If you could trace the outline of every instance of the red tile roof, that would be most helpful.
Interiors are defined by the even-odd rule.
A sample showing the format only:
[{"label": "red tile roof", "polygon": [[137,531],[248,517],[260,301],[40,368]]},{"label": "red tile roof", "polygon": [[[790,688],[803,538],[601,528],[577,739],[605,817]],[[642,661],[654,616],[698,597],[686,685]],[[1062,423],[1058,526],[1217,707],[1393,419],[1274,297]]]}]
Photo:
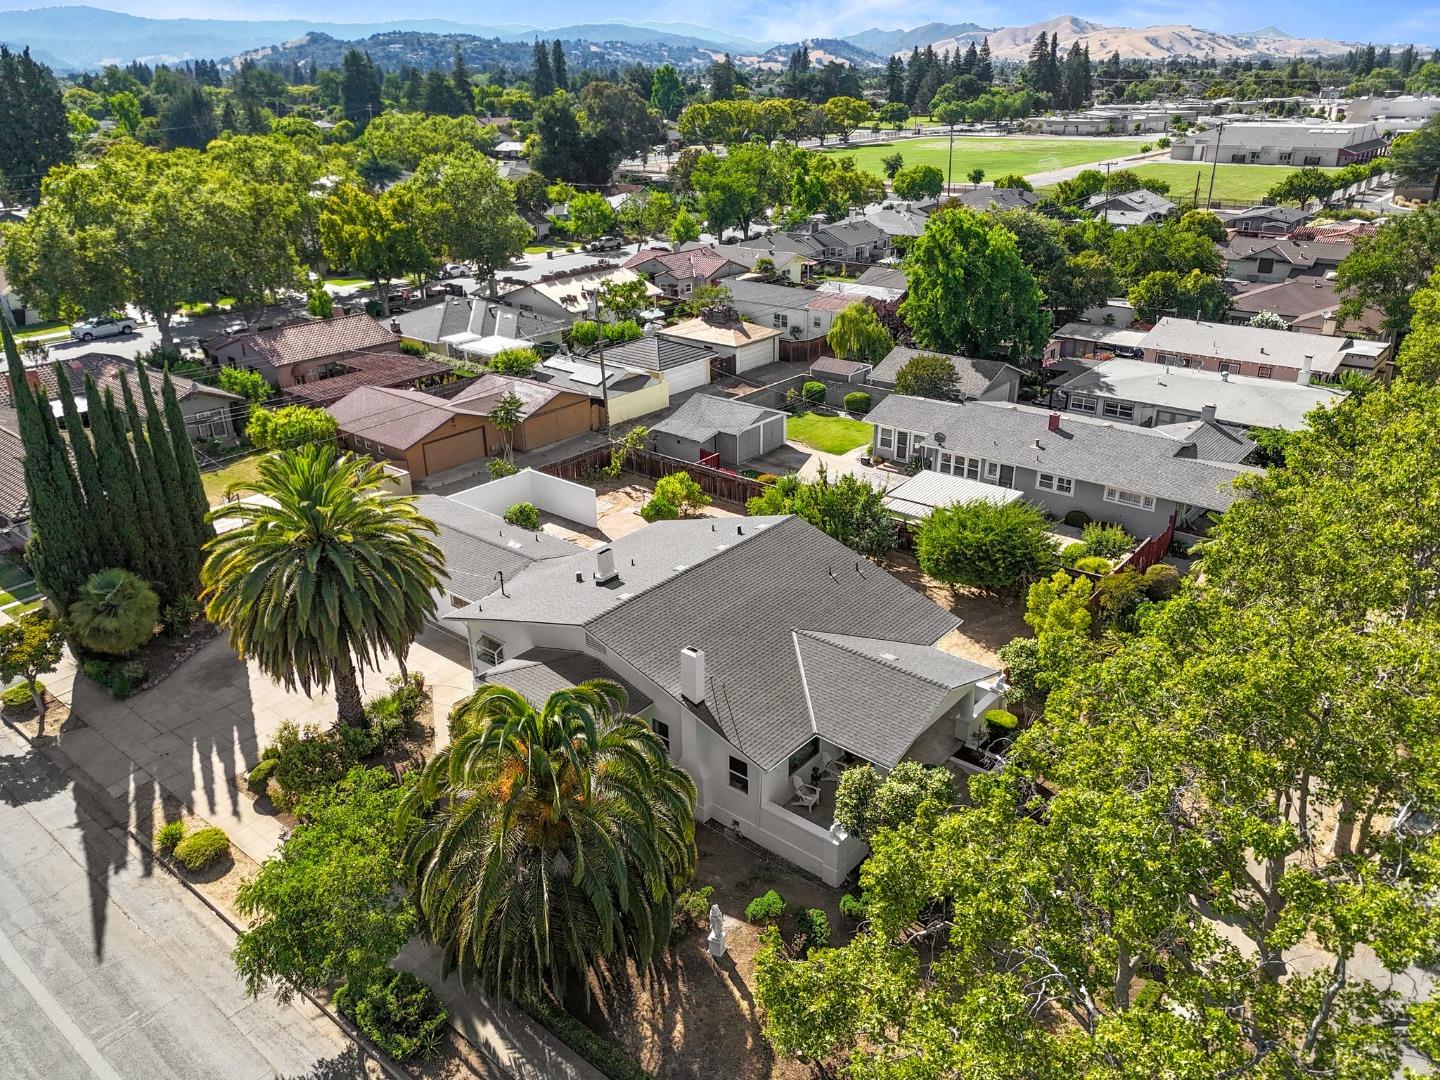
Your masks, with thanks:
[{"label": "red tile roof", "polygon": [[661,264],[671,274],[680,279],[707,279],[731,261],[711,247],[697,247],[675,252],[657,248],[643,249],[623,264],[626,268],[634,270],[653,262]]}]

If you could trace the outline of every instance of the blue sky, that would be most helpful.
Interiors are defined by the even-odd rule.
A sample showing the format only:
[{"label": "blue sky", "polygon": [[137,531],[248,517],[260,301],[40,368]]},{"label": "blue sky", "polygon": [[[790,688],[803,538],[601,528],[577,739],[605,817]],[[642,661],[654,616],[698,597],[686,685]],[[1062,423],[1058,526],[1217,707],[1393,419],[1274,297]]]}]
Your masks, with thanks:
[{"label": "blue sky", "polygon": [[343,22],[433,17],[468,23],[558,25],[618,18],[638,20],[682,20],[759,38],[778,40],[841,35],[869,28],[907,28],[933,21],[1000,26],[1024,25],[1068,13],[1106,25],[1135,27],[1183,23],[1220,32],[1240,32],[1272,24],[1296,36],[1384,42],[1416,40],[1440,43],[1440,2],[1424,0],[1420,3],[1385,0],[1369,5],[1339,0],[1276,0],[1264,5],[1248,0],[1100,0],[1097,6],[1052,7],[1029,0],[982,0],[962,6],[915,0],[738,0],[723,4],[697,5],[691,0],[649,0],[643,5],[610,0],[535,0],[521,7],[461,6],[439,0],[415,0],[398,8],[391,0],[351,0],[343,6],[323,0],[98,0],[95,5],[155,17],[296,18]]}]

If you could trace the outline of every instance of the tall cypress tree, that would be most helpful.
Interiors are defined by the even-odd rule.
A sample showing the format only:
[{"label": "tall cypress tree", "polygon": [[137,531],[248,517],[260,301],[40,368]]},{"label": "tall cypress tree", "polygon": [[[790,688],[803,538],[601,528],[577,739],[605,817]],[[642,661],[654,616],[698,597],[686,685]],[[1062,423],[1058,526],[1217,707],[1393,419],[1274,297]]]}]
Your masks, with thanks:
[{"label": "tall cypress tree", "polygon": [[560,39],[555,39],[552,48],[551,72],[557,90],[569,90],[567,65],[562,43]]},{"label": "tall cypress tree", "polygon": [[126,481],[132,494],[139,534],[144,550],[146,572],[143,576],[153,584],[161,580],[170,538],[150,502],[149,488],[142,478],[127,419],[111,390],[105,391],[105,412],[114,441],[119,451],[116,462],[126,472]]},{"label": "tall cypress tree", "polygon": [[204,491],[195,454],[186,429],[185,421],[168,368],[162,379],[162,396],[165,422],[183,486],[186,492],[198,542],[202,544],[214,536],[214,530],[208,519],[209,503]]},{"label": "tall cypress tree", "polygon": [[131,570],[147,580],[153,579],[154,568],[149,555],[151,549],[139,518],[134,487],[134,463],[129,447],[123,441],[123,432],[117,433],[112,416],[115,412],[113,398],[108,392],[103,400],[88,373],[85,383],[96,463],[102,484],[108,496],[106,505],[110,529],[116,546],[122,553],[117,564]]},{"label": "tall cypress tree", "polygon": [[531,80],[533,97],[538,100],[551,94],[556,88],[550,61],[549,51],[543,42],[537,40],[533,47],[533,71]]},{"label": "tall cypress tree", "polygon": [[176,461],[174,448],[164,424],[164,415],[155,398],[149,373],[144,364],[137,362],[137,379],[145,412],[144,417],[150,450],[157,469],[165,504],[165,510],[174,532],[175,579],[188,583],[183,591],[175,593],[171,598],[188,593],[193,595],[198,584],[199,558],[199,545],[191,499]]},{"label": "tall cypress tree", "polygon": [[170,601],[193,590],[194,584],[187,575],[186,555],[182,547],[182,534],[177,531],[160,477],[159,469],[131,390],[128,377],[120,376],[125,416],[141,484],[158,544],[156,555],[157,572],[154,581],[164,600]]},{"label": "tall cypress tree", "polygon": [[124,552],[117,542],[110,515],[111,501],[107,497],[91,442],[79,412],[69,380],[61,364],[57,362],[53,367],[78,483],[89,511],[87,515],[95,529],[96,551],[105,566],[124,566]]}]

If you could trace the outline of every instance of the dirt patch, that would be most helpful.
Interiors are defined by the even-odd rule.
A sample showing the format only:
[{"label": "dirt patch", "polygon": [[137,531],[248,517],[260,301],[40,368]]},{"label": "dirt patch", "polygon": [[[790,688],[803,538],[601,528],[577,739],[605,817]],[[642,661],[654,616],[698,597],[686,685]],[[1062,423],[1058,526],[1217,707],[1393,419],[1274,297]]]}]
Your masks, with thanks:
[{"label": "dirt patch", "polygon": [[[726,922],[727,955],[718,962],[709,957],[704,930],[692,931],[673,943],[663,962],[643,973],[632,964],[592,980],[588,1022],[658,1077],[697,1080],[723,1075],[741,1080],[810,1080],[811,1068],[777,1054],[763,1035],[763,1020],[756,1000],[755,959],[763,930],[742,920],[746,903],[773,887],[788,903],[782,933],[793,934],[792,913],[802,907],[818,907],[828,912],[834,944],[849,938],[850,927],[838,912],[839,893],[785,863],[707,826],[696,829],[700,855],[696,885],[711,885]],[[585,1015],[582,1002],[571,1002],[578,1015]]]},{"label": "dirt patch", "polygon": [[898,578],[962,620],[961,625],[935,643],[940,649],[976,662],[999,667],[998,650],[1015,638],[1032,636],[1029,627],[1023,622],[1024,602],[1023,597],[1003,595],[962,587],[956,590],[925,576],[912,555],[896,553],[887,563],[886,568]]},{"label": "dirt patch", "polygon": [[220,627],[202,619],[184,637],[174,638],[157,636],[139,650],[135,658],[144,663],[150,674],[141,690],[149,690],[168,677],[213,639],[221,633]]},{"label": "dirt patch", "polygon": [[52,740],[61,733],[77,730],[88,726],[82,717],[72,714],[67,704],[45,691],[46,712],[42,721],[33,705],[14,707],[6,706],[3,710],[3,720],[23,735],[27,742],[34,743],[41,738]]}]

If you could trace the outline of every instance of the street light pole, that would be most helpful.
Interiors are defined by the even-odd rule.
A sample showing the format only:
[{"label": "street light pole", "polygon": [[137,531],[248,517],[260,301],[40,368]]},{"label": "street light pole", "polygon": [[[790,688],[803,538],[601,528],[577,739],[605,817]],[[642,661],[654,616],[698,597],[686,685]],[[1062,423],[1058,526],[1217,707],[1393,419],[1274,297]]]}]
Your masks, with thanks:
[{"label": "street light pole", "polygon": [[1225,124],[1222,120],[1216,127],[1215,151],[1212,160],[1212,170],[1207,193],[1207,210],[1211,208],[1213,201],[1213,193],[1218,165],[1218,159],[1221,147],[1221,139]]},{"label": "street light pole", "polygon": [[949,148],[947,156],[946,191],[947,196],[951,193],[953,182],[953,151],[954,125],[949,125]]}]

